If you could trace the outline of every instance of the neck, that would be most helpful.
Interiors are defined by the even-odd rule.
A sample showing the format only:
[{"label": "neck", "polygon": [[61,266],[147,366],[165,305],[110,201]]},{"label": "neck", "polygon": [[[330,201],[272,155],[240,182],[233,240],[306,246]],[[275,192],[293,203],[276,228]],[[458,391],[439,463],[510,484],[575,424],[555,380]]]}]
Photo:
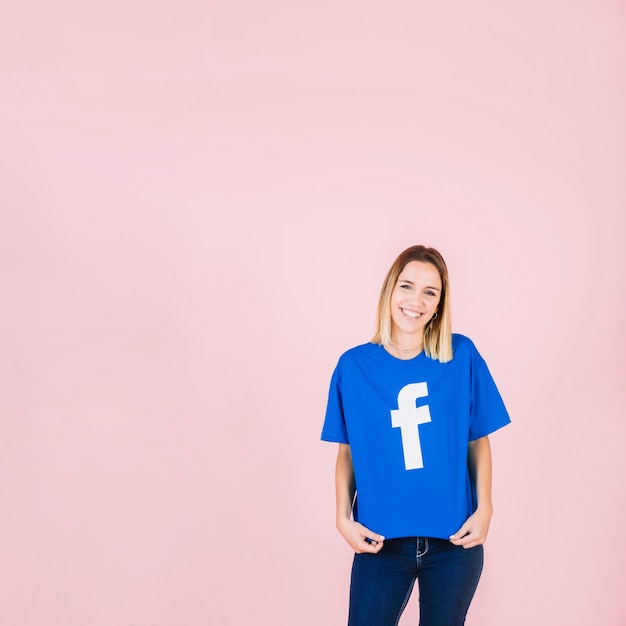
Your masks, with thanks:
[{"label": "neck", "polygon": [[406,341],[400,344],[394,343],[396,342],[392,339],[387,345],[386,348],[388,352],[400,359],[406,360],[407,359],[413,359],[421,353],[423,349],[423,343],[421,342],[416,344]]},{"label": "neck", "polygon": [[401,335],[392,333],[390,343],[396,350],[407,352],[420,350],[423,346],[423,333],[416,335]]}]

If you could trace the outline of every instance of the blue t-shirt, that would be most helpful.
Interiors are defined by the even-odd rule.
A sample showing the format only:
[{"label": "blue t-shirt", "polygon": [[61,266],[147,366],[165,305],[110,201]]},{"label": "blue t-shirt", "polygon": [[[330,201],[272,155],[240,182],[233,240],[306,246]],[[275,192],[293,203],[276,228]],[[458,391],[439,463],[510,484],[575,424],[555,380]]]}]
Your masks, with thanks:
[{"label": "blue t-shirt", "polygon": [[485,362],[470,339],[454,333],[452,343],[454,357],[450,362],[442,363],[421,353],[413,359],[403,360],[393,357],[381,345],[369,343],[350,349],[341,356],[332,377],[321,439],[350,445],[357,489],[354,518],[371,530],[388,538],[422,536],[448,539],[475,510],[475,491],[470,479],[467,462],[469,442],[487,435],[511,422],[505,406]]}]

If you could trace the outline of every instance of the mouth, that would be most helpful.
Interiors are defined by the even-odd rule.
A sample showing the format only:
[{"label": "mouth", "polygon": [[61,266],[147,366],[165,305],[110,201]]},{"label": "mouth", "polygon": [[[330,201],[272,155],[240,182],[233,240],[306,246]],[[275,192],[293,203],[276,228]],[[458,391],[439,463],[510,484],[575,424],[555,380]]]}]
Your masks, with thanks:
[{"label": "mouth", "polygon": [[419,318],[424,314],[414,311],[413,311],[400,307],[401,312],[402,311],[403,315],[410,319],[414,320]]}]

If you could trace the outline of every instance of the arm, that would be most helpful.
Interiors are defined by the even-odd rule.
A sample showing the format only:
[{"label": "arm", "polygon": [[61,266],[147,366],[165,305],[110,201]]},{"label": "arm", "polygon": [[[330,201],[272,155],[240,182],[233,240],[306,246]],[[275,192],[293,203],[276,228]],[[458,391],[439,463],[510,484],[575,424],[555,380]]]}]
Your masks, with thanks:
[{"label": "arm", "polygon": [[468,455],[468,463],[471,480],[475,486],[477,498],[477,509],[450,539],[453,544],[469,548],[485,543],[493,511],[491,496],[492,472],[492,464],[491,451],[488,436],[476,440],[469,442]]},{"label": "arm", "polygon": [[339,444],[335,475],[336,496],[337,528],[346,541],[356,553],[366,552],[375,553],[382,549],[384,537],[373,532],[351,518],[352,508],[356,491],[355,481],[350,446],[346,444]]}]

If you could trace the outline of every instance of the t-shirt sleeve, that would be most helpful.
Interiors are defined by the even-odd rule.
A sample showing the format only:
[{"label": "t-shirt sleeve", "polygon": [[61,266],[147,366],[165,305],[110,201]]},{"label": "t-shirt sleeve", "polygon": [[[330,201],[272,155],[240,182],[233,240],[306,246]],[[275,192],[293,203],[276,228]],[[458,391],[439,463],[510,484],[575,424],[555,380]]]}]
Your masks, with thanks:
[{"label": "t-shirt sleeve", "polygon": [[338,364],[333,373],[331,380],[325,419],[321,436],[321,440],[340,443],[349,443],[345,422],[342,399],[341,388],[341,379],[340,364]]},{"label": "t-shirt sleeve", "polygon": [[506,425],[511,421],[503,401],[486,363],[479,353],[474,348],[471,364],[471,412],[469,438],[470,441],[486,436]]}]

